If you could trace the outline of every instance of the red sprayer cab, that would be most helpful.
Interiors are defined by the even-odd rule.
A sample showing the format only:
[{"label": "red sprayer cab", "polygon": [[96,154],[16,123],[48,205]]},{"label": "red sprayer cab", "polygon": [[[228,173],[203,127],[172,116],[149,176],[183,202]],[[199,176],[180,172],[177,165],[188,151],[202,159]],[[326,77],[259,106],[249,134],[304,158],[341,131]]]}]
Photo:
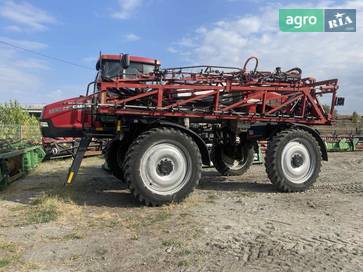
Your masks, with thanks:
[{"label": "red sprayer cab", "polygon": [[85,95],[64,100],[49,104],[44,107],[41,118],[41,129],[44,137],[82,137],[85,130],[97,125],[97,121],[92,119],[92,115],[86,113],[90,113],[84,106],[93,102],[104,103],[106,99],[106,92],[100,92],[99,88],[102,82],[111,82],[117,78],[136,80],[141,75],[147,76],[149,74],[154,72],[156,67],[159,67],[160,63],[158,60],[136,56],[120,55],[113,55],[108,54],[101,55],[96,65],[97,75],[95,80],[88,85]]}]

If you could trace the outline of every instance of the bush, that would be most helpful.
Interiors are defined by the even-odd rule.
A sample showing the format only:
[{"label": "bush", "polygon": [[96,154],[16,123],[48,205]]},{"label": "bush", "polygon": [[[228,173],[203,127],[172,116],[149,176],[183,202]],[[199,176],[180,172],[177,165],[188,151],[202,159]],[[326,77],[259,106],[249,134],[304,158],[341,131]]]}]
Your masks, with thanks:
[{"label": "bush", "polygon": [[40,133],[39,124],[38,120],[34,117],[29,115],[26,111],[23,110],[18,102],[14,100],[12,100],[7,103],[0,104],[0,139],[13,140],[11,141],[22,140],[39,140],[41,136]]},{"label": "bush", "polygon": [[0,104],[0,124],[3,125],[15,125],[34,126],[38,126],[38,120],[34,117],[29,115],[27,112],[23,111],[23,110],[18,102],[14,100],[10,100],[8,103]]}]

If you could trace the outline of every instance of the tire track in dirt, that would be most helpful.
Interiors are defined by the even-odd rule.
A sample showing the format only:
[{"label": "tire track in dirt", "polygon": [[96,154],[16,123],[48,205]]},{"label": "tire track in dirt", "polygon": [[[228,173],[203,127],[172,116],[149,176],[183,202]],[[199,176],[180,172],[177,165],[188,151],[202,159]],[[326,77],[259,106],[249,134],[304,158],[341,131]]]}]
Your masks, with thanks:
[{"label": "tire track in dirt", "polygon": [[238,259],[241,266],[250,269],[263,270],[268,267],[269,271],[284,268],[294,268],[294,271],[306,270],[310,270],[315,267],[317,270],[324,269],[328,271],[339,271],[343,269],[349,269],[349,265],[355,257],[363,260],[363,246],[356,241],[350,241],[344,240],[338,237],[318,235],[319,236],[304,237],[285,235],[271,237],[271,235],[261,234],[254,235],[248,234],[240,236],[233,236],[232,238],[224,240],[219,239],[210,244],[215,249],[219,249],[225,254],[234,256]]},{"label": "tire track in dirt", "polygon": [[312,191],[317,190],[326,190],[330,192],[333,191],[340,192],[346,194],[363,193],[363,183],[356,182],[354,183],[349,183],[329,184],[317,184],[313,187]]}]

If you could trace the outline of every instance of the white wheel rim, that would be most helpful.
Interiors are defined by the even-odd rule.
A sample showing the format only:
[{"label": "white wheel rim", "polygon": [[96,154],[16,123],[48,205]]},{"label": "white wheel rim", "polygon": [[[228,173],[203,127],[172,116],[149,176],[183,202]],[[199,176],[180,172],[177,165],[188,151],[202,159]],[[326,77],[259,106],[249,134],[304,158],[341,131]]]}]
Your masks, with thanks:
[{"label": "white wheel rim", "polygon": [[239,170],[245,166],[246,160],[242,159],[243,160],[237,160],[225,154],[225,153],[222,149],[221,156],[223,162],[229,169],[234,170]]},{"label": "white wheel rim", "polygon": [[167,143],[157,143],[146,150],[141,159],[140,166],[140,175],[145,186],[151,191],[160,195],[168,195],[173,194],[181,190],[191,177],[191,157],[184,147],[175,144]]},{"label": "white wheel rim", "polygon": [[313,175],[315,168],[316,160],[315,156],[309,148],[300,142],[294,140],[289,142],[283,149],[281,159],[282,170],[286,178],[291,182],[297,184],[301,184],[309,180],[309,178]]}]

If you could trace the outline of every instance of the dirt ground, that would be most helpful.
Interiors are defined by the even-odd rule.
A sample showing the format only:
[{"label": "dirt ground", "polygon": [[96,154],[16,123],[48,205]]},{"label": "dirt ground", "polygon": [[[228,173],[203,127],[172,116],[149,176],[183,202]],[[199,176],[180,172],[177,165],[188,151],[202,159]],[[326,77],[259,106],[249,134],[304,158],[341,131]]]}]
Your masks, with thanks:
[{"label": "dirt ground", "polygon": [[85,159],[78,179],[71,187],[64,189],[63,183],[70,160],[45,162],[27,177],[14,183],[0,193],[0,270],[7,271],[282,271],[363,271],[363,153],[350,153],[330,154],[330,161],[323,164],[321,176],[315,186],[307,192],[289,194],[276,192],[268,180],[262,165],[254,165],[245,176],[230,178],[219,176],[214,169],[205,169],[200,185],[185,202],[165,207],[153,208],[144,207],[136,204],[123,184],[102,170],[103,158],[95,157]]}]

